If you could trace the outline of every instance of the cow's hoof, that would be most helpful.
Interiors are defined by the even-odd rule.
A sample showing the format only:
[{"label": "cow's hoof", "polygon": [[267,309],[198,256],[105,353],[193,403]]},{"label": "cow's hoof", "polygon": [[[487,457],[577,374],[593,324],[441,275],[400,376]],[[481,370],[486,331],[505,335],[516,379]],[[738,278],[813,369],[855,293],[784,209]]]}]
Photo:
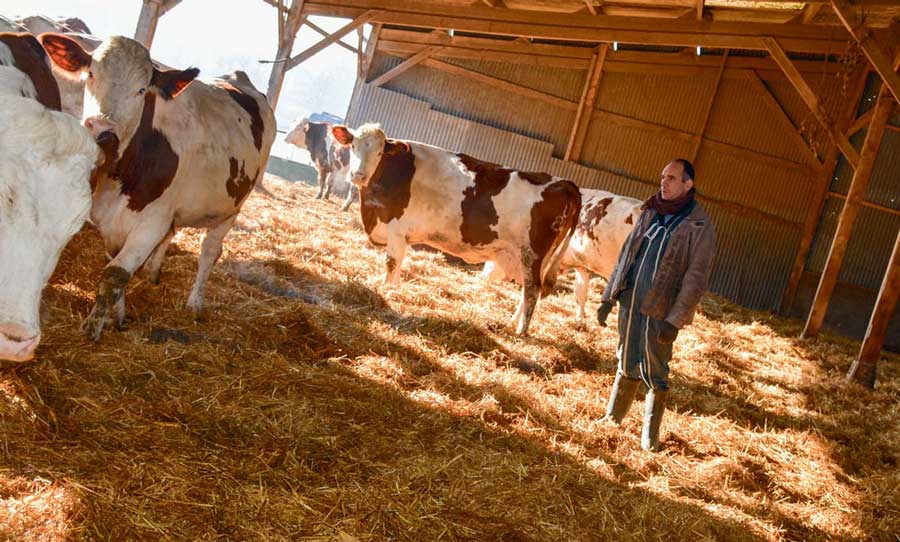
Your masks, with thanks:
[{"label": "cow's hoof", "polygon": [[192,312],[194,319],[197,320],[201,319],[203,311],[203,299],[198,296],[192,294],[189,298],[186,305],[188,309]]},{"label": "cow's hoof", "polygon": [[317,193],[314,199],[318,200],[323,198],[321,193]]},{"label": "cow's hoof", "polygon": [[151,284],[156,285],[160,285],[161,273],[158,269],[157,271],[148,273],[148,280]]},{"label": "cow's hoof", "polygon": [[346,204],[341,207],[341,211],[345,212],[349,210],[350,208],[350,204]]},{"label": "cow's hoof", "polygon": [[106,324],[110,322],[109,318],[104,316],[100,317],[96,316],[93,312],[84,321],[81,328],[85,337],[94,342],[99,342],[102,336],[103,330]]}]

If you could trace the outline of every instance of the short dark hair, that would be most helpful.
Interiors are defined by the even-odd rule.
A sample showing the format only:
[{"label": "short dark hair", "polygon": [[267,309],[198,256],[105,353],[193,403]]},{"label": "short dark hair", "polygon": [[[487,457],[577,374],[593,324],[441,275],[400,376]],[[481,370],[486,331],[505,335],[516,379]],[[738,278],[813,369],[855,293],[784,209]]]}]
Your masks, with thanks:
[{"label": "short dark hair", "polygon": [[675,163],[680,163],[683,167],[683,182],[686,182],[688,180],[694,180],[695,172],[694,168],[692,164],[689,160],[683,158],[679,158],[672,161]]}]

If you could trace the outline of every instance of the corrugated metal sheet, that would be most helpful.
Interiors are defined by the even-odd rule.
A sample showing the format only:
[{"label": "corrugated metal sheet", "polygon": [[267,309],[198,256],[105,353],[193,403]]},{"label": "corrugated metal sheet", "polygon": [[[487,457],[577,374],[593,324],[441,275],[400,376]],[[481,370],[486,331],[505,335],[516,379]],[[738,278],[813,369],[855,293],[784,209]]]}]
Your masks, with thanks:
[{"label": "corrugated metal sheet", "polygon": [[[386,85],[388,89],[361,85],[347,118],[351,126],[376,120],[394,137],[418,140],[518,168],[548,172],[574,180],[582,187],[599,188],[643,199],[654,192],[659,169],[674,156],[690,156],[691,141],[644,129],[605,122],[597,111],[588,131],[580,164],[561,161],[574,117],[573,112],[418,65]],[[697,162],[699,190],[703,195],[726,203],[705,200],[717,226],[718,253],[710,289],[749,307],[776,309],[799,244],[800,226],[808,209],[814,178],[809,168],[771,160],[750,159],[709,146],[702,146]],[[596,108],[686,132],[699,131],[714,78],[678,78],[617,72],[604,74]],[[807,158],[794,139],[781,131],[772,111],[749,82],[741,79],[725,79],[706,132],[711,139],[800,163]],[[476,61],[454,61],[458,65],[577,102],[586,76],[584,70],[544,69]],[[794,122],[802,120],[805,106],[784,84],[765,82]],[[879,264],[857,248],[848,256],[859,261],[846,267],[852,279],[868,283],[880,272],[870,270]],[[831,238],[827,211],[808,262],[812,269],[821,258],[823,239]],[[401,60],[376,54],[374,76],[398,64]],[[890,226],[866,217],[864,232]],[[774,221],[737,208],[728,202],[777,217]]]}]

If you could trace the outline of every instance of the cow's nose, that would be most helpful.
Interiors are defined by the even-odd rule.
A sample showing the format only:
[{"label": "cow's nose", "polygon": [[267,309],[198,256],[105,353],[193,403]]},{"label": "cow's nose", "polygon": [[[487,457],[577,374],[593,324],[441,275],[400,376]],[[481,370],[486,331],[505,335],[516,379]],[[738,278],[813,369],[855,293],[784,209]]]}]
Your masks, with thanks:
[{"label": "cow's nose", "polygon": [[115,124],[108,119],[97,117],[91,117],[84,120],[84,125],[91,133],[95,140],[99,139],[100,135],[106,132],[113,132],[115,128]]},{"label": "cow's nose", "polygon": [[32,359],[35,351],[40,341],[40,331],[36,332],[18,324],[0,324],[0,359],[12,361],[26,361]]}]

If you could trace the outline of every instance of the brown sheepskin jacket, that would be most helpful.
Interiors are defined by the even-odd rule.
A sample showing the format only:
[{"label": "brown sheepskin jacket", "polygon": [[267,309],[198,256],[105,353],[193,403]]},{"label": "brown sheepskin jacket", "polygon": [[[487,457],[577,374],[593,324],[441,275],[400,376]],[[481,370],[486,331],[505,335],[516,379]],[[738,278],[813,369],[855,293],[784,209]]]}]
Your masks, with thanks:
[{"label": "brown sheepskin jacket", "polygon": [[[672,233],[650,289],[640,307],[640,312],[656,320],[663,320],[680,329],[691,323],[695,311],[703,295],[707,290],[715,249],[715,230],[710,218],[698,201],[690,214]],[[643,211],[634,228],[625,241],[619,255],[616,266],[601,298],[605,302],[614,302],[626,288],[627,275],[633,264],[644,235],[657,216],[656,210],[648,209]]]}]

